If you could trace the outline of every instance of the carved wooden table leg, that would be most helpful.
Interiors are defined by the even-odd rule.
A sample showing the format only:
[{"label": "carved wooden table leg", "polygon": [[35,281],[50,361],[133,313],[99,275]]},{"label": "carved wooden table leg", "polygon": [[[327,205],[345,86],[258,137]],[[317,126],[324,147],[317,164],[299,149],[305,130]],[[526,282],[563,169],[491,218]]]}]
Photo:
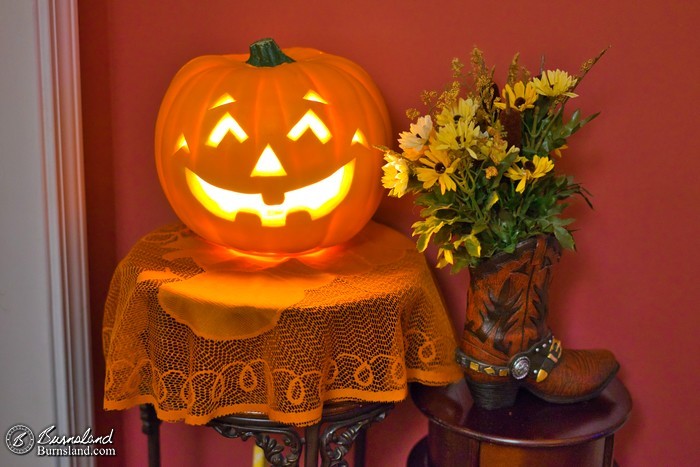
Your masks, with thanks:
[{"label": "carved wooden table leg", "polygon": [[[349,463],[343,458],[351,448],[353,443],[360,433],[373,423],[382,421],[393,407],[393,404],[387,404],[377,403],[364,406],[349,416],[345,412],[324,414],[323,422],[329,422],[323,427],[320,438],[320,450],[323,467],[347,467]],[[355,457],[355,467],[364,467],[364,447],[363,445]]]},{"label": "carved wooden table leg", "polygon": [[[373,423],[383,420],[394,405],[390,403],[359,404],[355,403],[330,404],[324,409],[322,422],[304,429],[305,439],[301,438],[295,427],[271,421],[263,416],[256,414],[220,417],[209,422],[208,425],[227,438],[239,438],[244,441],[254,437],[256,445],[262,449],[267,460],[271,465],[277,467],[298,466],[302,449],[306,443],[305,467],[317,467],[320,452],[323,467],[347,467],[348,463],[344,458],[357,440],[354,467],[364,467],[366,429]],[[152,405],[143,403],[140,407],[143,433],[147,435],[148,445],[148,467],[160,467],[160,448],[159,427],[161,423]]]},{"label": "carved wooden table leg", "polygon": [[[299,461],[302,448],[304,442],[300,437],[294,427],[281,424],[266,419],[253,416],[227,416],[215,419],[207,424],[213,428],[222,435],[228,438],[240,438],[245,441],[252,437],[257,445],[262,449],[268,462],[275,467],[297,466]],[[283,444],[279,444],[277,437],[281,438]],[[285,455],[285,448],[289,451]]]},{"label": "carved wooden table leg", "polygon": [[148,451],[148,467],[160,467],[160,446],[159,427],[162,422],[157,417],[154,407],[149,404],[140,404],[140,410],[142,425],[142,432],[147,435]]},{"label": "carved wooden table leg", "polygon": [[367,428],[362,428],[359,432],[355,441],[354,446],[354,467],[365,467],[366,448]]},{"label": "carved wooden table leg", "polygon": [[305,434],[305,467],[318,467],[319,434],[320,430],[320,423],[308,427],[304,430]]}]

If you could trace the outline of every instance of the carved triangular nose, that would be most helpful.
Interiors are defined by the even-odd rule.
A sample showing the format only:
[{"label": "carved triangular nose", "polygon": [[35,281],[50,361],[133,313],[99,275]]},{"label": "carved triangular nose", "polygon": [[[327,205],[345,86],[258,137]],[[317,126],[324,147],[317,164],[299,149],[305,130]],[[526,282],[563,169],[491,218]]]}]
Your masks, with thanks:
[{"label": "carved triangular nose", "polygon": [[287,174],[272,148],[269,144],[268,144],[261,154],[250,176],[252,177],[259,176],[267,177],[278,176],[286,176]]}]

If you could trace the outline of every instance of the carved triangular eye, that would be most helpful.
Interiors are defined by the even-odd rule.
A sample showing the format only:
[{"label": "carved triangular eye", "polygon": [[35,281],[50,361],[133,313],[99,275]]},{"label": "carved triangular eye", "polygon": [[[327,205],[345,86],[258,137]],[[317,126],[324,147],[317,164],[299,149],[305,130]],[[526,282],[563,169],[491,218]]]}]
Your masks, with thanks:
[{"label": "carved triangular eye", "polygon": [[305,95],[303,98],[304,100],[322,103],[324,104],[328,104],[328,102],[316,92],[312,90],[309,90]]},{"label": "carved triangular eye", "polygon": [[210,110],[230,103],[236,102],[234,98],[229,94],[225,93],[209,108]]},{"label": "carved triangular eye", "polygon": [[181,134],[178,139],[176,143],[175,152],[182,150],[187,153],[189,154],[190,152],[187,142],[185,138],[184,134]]},{"label": "carved triangular eye", "polygon": [[360,144],[366,147],[369,147],[367,140],[365,136],[360,129],[357,129],[357,130],[354,135],[351,142],[351,145],[356,144]]},{"label": "carved triangular eye", "polygon": [[229,132],[233,134],[240,143],[244,141],[249,137],[235,119],[227,112],[219,121],[210,134],[206,145],[217,148],[223,139]]},{"label": "carved triangular eye", "polygon": [[309,128],[319,140],[324,143],[331,139],[331,135],[330,131],[317,115],[312,110],[308,110],[304,115],[290,131],[287,136],[290,140],[297,141]]}]

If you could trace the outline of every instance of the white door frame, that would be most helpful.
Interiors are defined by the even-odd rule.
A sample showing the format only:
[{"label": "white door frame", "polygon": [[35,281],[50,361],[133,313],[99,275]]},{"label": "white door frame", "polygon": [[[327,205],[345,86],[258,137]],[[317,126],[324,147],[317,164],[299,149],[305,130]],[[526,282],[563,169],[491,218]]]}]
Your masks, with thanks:
[{"label": "white door frame", "polygon": [[87,266],[87,245],[82,142],[78,21],[77,0],[35,0],[37,8],[42,93],[45,179],[51,286],[51,320],[53,333],[54,375],[58,429],[63,426],[67,433],[82,433],[88,427],[94,427]]},{"label": "white door frame", "polygon": [[[40,428],[56,424],[56,434],[79,435],[94,424],[91,366],[84,183],[82,147],[77,0],[3,0],[0,11],[7,35],[14,34],[13,41],[4,40],[0,47],[5,73],[0,73],[0,92],[5,99],[0,105],[1,129],[0,177],[6,186],[0,186],[3,229],[0,233],[4,257],[16,258],[14,264],[0,264],[0,317],[2,325],[2,379],[0,383],[4,417],[24,419],[2,420],[3,425],[31,420]],[[36,465],[85,466],[94,465],[94,459],[87,457],[38,458],[32,454],[14,457],[2,445],[0,459],[10,459],[13,465]],[[36,283],[21,287],[15,282],[19,273],[36,278]],[[9,426],[0,426],[3,436]],[[36,207],[36,211],[14,205]],[[0,39],[8,38],[0,30]],[[18,249],[24,252],[12,255]]]}]

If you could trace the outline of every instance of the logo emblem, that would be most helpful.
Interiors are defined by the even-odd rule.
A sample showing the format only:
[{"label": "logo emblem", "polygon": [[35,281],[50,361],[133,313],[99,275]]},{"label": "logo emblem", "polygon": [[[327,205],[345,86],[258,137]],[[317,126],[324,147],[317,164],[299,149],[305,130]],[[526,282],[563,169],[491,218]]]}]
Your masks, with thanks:
[{"label": "logo emblem", "polygon": [[31,451],[35,443],[35,436],[31,429],[25,425],[18,424],[11,427],[6,434],[6,444],[9,450],[15,454],[19,455],[23,455]]}]

